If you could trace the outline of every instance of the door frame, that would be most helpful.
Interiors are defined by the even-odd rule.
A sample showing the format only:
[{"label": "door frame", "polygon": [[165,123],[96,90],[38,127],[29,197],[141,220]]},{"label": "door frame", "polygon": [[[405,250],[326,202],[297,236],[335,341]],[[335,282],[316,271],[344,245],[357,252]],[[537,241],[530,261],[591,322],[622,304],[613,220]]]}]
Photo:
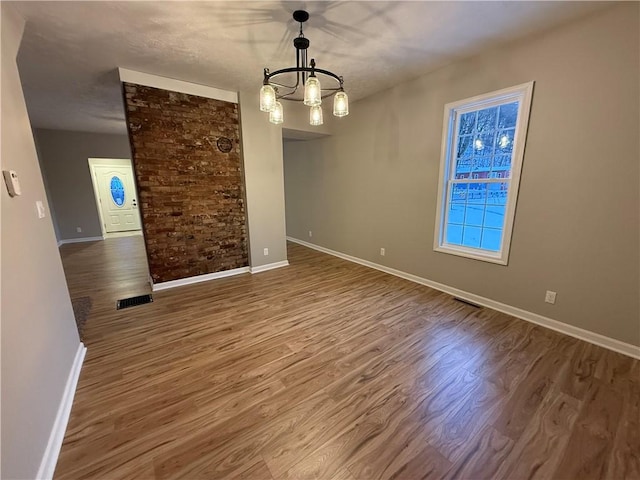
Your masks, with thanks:
[{"label": "door frame", "polygon": [[137,186],[133,166],[131,159],[123,158],[88,158],[89,167],[96,205],[98,212],[101,230],[103,238],[120,237],[125,236],[142,235],[142,217],[138,208],[138,213],[140,221],[140,230],[135,230],[128,232],[118,232],[110,233],[106,232],[105,223],[102,210],[102,206],[100,202],[100,197],[95,169],[95,167],[102,166],[123,166],[130,167],[132,171],[132,179],[136,193],[136,198],[138,198]]}]

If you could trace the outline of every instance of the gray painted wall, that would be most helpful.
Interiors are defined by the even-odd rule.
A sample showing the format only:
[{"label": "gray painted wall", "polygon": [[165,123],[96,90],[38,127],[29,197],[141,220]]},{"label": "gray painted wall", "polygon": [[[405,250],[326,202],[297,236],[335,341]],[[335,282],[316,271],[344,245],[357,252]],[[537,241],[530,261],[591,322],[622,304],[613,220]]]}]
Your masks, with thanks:
[{"label": "gray painted wall", "polygon": [[[540,35],[459,62],[356,103],[334,136],[318,140],[285,143],[286,222],[288,235],[413,274],[635,345],[640,345],[639,220],[640,43],[638,2],[620,5]],[[521,83],[536,81],[509,263],[507,267],[435,252],[433,245],[444,104]],[[543,303],[546,289],[559,292],[555,306]],[[386,247],[386,257],[379,256],[380,247]]]},{"label": "gray painted wall", "polygon": [[[41,129],[36,129],[35,134],[48,192],[51,199],[56,217],[58,240],[100,236],[102,232],[88,165],[88,158],[131,158],[128,136]],[[79,234],[76,230],[77,226],[83,229]]]},{"label": "gray painted wall", "polygon": [[40,152],[39,147],[35,133],[34,129],[32,129],[32,133],[34,137],[36,151],[41,172],[47,198],[47,201],[49,205],[51,217],[55,235],[57,240],[61,239],[58,226],[57,224],[56,215],[52,199],[50,193],[51,190],[46,177],[43,173],[44,171],[44,167],[42,161],[42,156]]},{"label": "gray painted wall", "polygon": [[[259,110],[258,95],[254,92],[241,92],[239,98],[241,129],[242,152],[244,167],[247,203],[247,214],[249,234],[250,265],[254,267],[283,261],[287,259],[285,223],[284,198],[282,130],[280,126],[269,123],[264,113]],[[264,247],[270,251],[268,257],[263,254]]]},{"label": "gray painted wall", "polygon": [[[334,125],[339,124],[340,120],[332,115],[333,102],[331,97],[323,107],[323,125],[317,126],[313,126],[309,124],[310,108],[301,102],[287,101],[283,101],[284,121],[282,126],[285,130],[303,133],[307,133],[313,136],[319,136],[333,133]],[[268,114],[263,114],[263,120],[268,123]]]},{"label": "gray painted wall", "polygon": [[[25,103],[15,60],[25,21],[6,4],[1,3],[1,116],[2,132],[1,155],[2,169],[13,169],[18,173],[23,195],[10,198],[3,181],[0,187],[1,217],[1,354],[1,456],[2,478],[11,479],[35,478],[49,438],[72,364],[80,343],[56,241]],[[42,219],[37,218],[35,203],[42,199],[48,215]]]}]

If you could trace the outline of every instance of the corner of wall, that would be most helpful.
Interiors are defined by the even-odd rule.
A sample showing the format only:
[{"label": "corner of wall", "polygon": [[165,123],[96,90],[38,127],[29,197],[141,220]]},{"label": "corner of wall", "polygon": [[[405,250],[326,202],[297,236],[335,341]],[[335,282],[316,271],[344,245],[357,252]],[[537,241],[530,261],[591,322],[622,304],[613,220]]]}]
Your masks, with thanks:
[{"label": "corner of wall", "polygon": [[[258,98],[255,92],[241,92],[239,97],[242,150],[246,187],[250,258],[251,268],[287,261],[285,216],[283,150],[282,129],[279,125],[270,124],[264,113],[259,110]],[[267,248],[268,254],[264,255]]]},{"label": "corner of wall", "polygon": [[[25,22],[6,2],[1,3],[1,114],[2,132],[1,155],[2,169],[16,170],[21,180],[22,195],[10,198],[4,186],[0,190],[2,225],[1,237],[2,256],[1,309],[1,369],[2,409],[1,414],[2,478],[35,478],[45,455],[58,415],[58,407],[63,401],[65,388],[80,342],[54,233],[43,182],[16,62]],[[35,205],[37,200],[45,204],[45,218],[37,218]]]}]

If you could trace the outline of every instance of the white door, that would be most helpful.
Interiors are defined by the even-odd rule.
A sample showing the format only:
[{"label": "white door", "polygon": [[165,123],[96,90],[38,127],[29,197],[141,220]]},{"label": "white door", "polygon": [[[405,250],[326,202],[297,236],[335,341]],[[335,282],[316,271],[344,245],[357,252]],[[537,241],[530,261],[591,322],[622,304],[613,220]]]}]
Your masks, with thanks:
[{"label": "white door", "polygon": [[108,166],[94,165],[95,179],[97,185],[104,226],[106,233],[140,230],[141,226],[133,174],[131,166]]}]

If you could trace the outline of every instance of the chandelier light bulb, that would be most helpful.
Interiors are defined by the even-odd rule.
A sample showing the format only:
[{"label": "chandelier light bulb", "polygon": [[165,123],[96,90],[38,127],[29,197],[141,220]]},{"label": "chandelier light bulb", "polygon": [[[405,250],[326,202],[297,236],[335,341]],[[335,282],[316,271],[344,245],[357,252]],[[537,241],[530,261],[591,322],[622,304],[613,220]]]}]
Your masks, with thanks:
[{"label": "chandelier light bulb", "polygon": [[310,125],[314,126],[318,126],[323,124],[323,115],[321,106],[318,105],[316,106],[311,107],[310,112]]},{"label": "chandelier light bulb", "polygon": [[274,109],[269,113],[269,121],[274,124],[282,124],[283,122],[283,108],[281,102],[277,101],[276,101],[274,105]]},{"label": "chandelier light bulb", "polygon": [[309,76],[305,82],[304,95],[304,99],[303,103],[308,106],[312,106],[313,107],[321,105],[321,86],[319,81],[317,77],[313,76]]},{"label": "chandelier light bulb", "polygon": [[276,103],[276,93],[274,88],[270,85],[266,84],[261,87],[260,92],[260,110],[264,112],[272,112],[275,107]]},{"label": "chandelier light bulb", "polygon": [[349,114],[348,99],[347,95],[344,91],[340,91],[335,94],[334,99],[333,112],[334,116],[339,117],[347,116]]}]

